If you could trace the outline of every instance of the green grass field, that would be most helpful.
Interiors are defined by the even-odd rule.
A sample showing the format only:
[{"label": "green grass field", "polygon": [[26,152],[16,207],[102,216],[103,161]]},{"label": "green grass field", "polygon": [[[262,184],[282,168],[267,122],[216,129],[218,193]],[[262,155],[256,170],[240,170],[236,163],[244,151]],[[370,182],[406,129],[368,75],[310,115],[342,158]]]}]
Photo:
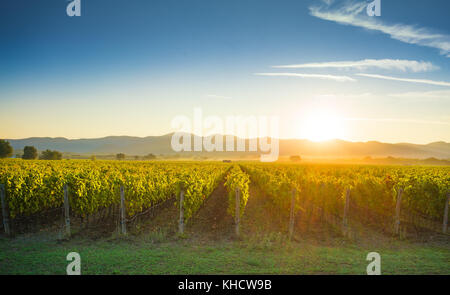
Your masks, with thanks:
[{"label": "green grass field", "polygon": [[191,239],[171,239],[159,234],[143,235],[125,238],[113,238],[93,240],[81,237],[64,242],[57,242],[56,236],[50,236],[46,233],[35,233],[11,239],[0,238],[0,274],[65,274],[67,264],[66,255],[70,252],[80,252],[82,274],[358,274],[365,275],[368,262],[366,258],[368,252],[375,251],[381,254],[381,274],[450,274],[450,251],[448,246],[436,244],[429,245],[413,244],[402,241],[395,241],[381,248],[362,247],[346,240],[338,241],[332,246],[317,245],[307,242],[287,242],[276,235],[269,236],[258,241],[247,239],[240,241],[199,242]]}]

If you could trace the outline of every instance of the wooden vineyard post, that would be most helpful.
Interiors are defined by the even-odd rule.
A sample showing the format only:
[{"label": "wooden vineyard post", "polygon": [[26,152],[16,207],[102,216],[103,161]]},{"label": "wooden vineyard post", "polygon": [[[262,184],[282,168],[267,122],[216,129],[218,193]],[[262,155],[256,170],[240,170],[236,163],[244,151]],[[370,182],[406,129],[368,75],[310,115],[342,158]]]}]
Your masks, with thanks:
[{"label": "wooden vineyard post", "polygon": [[11,231],[9,221],[9,216],[7,208],[5,188],[4,184],[0,184],[0,194],[2,210],[3,224],[4,229],[7,236],[11,236]]},{"label": "wooden vineyard post", "polygon": [[450,198],[450,192],[447,193],[447,198],[444,211],[443,226],[443,233],[445,234],[447,233],[448,215],[449,206]]},{"label": "wooden vineyard post", "polygon": [[236,187],[235,190],[235,197],[236,201],[235,208],[235,228],[236,236],[239,237],[240,233],[240,191],[238,187]]},{"label": "wooden vineyard post", "polygon": [[121,234],[125,235],[127,234],[126,227],[126,216],[125,203],[125,199],[124,188],[122,185],[120,188],[120,195],[121,199],[120,206],[120,218],[121,230]]},{"label": "wooden vineyard post", "polygon": [[70,209],[68,193],[68,187],[66,183],[63,187],[64,193],[64,206],[65,224],[65,232],[66,238],[70,238],[71,234],[70,221]]},{"label": "wooden vineyard post", "polygon": [[395,219],[394,232],[396,235],[399,234],[400,222],[401,203],[402,198],[403,188],[399,188],[397,196],[396,208],[395,215]]},{"label": "wooden vineyard post", "polygon": [[184,190],[185,189],[181,188],[180,193],[180,204],[179,225],[179,234],[181,234],[181,236],[184,232]]},{"label": "wooden vineyard post", "polygon": [[290,212],[289,231],[289,239],[291,239],[293,234],[294,228],[295,207],[296,191],[296,189],[294,188],[292,189],[291,198],[291,205]]},{"label": "wooden vineyard post", "polygon": [[325,201],[324,192],[325,184],[322,182],[320,186],[320,194],[321,202],[320,207],[321,205],[320,215],[320,219],[322,223],[324,219],[325,207]]},{"label": "wooden vineyard post", "polygon": [[348,214],[350,198],[350,190],[351,189],[347,188],[346,193],[344,210],[343,219],[343,230],[344,234],[347,234],[348,230]]}]

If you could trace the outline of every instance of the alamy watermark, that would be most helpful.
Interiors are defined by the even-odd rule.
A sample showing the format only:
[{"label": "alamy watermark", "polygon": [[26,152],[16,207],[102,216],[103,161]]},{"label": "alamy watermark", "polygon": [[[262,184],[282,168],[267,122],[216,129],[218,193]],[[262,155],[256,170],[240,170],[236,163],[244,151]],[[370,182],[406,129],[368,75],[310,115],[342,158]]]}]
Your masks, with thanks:
[{"label": "alamy watermark", "polygon": [[260,152],[260,160],[264,162],[272,162],[277,160],[279,155],[279,118],[275,116],[228,116],[224,118],[217,116],[208,116],[204,118],[201,108],[195,108],[192,119],[186,116],[182,115],[175,117],[171,123],[172,127],[178,131],[172,135],[171,142],[171,147],[176,152],[200,152],[204,151],[209,152],[243,152],[247,151],[252,152]]},{"label": "alamy watermark", "polygon": [[[79,253],[75,252],[71,252],[67,254],[66,260],[70,262],[66,267],[66,271],[67,275],[81,275],[81,257]],[[381,257],[379,253],[375,252],[371,252],[367,254],[366,260],[371,262],[367,266],[366,271],[368,275],[381,275]]]},{"label": "alamy watermark", "polygon": [[[81,16],[81,0],[73,0],[67,5],[66,10],[66,12],[69,17],[77,16]],[[381,16],[381,0],[375,0],[373,1],[367,5],[367,7],[366,11],[368,16]]]},{"label": "alamy watermark", "polygon": [[66,260],[70,262],[67,266],[66,269],[67,276],[68,275],[81,275],[81,257],[79,253],[75,252],[71,252],[66,256]]},{"label": "alamy watermark", "polygon": [[68,4],[66,8],[66,12],[69,17],[77,16],[81,16],[81,0],[73,0]]},{"label": "alamy watermark", "polygon": [[381,0],[374,0],[374,1],[368,4],[367,7],[366,11],[368,16],[381,16]]},{"label": "alamy watermark", "polygon": [[367,261],[371,261],[368,265],[366,269],[367,275],[381,275],[381,257],[379,253],[375,252],[369,252],[366,258]]}]

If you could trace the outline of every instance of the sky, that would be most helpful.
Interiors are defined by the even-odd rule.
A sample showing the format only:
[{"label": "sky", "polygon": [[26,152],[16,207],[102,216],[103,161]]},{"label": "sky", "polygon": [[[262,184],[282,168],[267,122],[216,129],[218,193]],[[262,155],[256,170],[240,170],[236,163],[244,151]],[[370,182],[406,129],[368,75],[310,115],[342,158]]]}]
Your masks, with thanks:
[{"label": "sky", "polygon": [[279,137],[324,140],[335,138],[352,141],[368,141],[426,143],[450,140],[450,2],[446,0],[418,1],[407,0],[381,1],[381,16],[368,16],[366,10],[369,0],[340,1],[336,0],[226,0],[151,0],[81,0],[81,16],[68,17],[66,8],[70,0],[6,0],[0,2],[0,138],[52,137],[91,138],[118,135],[142,136],[161,135],[175,131],[171,121],[178,116],[193,117],[195,108],[201,108],[203,116],[277,116],[280,120]]}]

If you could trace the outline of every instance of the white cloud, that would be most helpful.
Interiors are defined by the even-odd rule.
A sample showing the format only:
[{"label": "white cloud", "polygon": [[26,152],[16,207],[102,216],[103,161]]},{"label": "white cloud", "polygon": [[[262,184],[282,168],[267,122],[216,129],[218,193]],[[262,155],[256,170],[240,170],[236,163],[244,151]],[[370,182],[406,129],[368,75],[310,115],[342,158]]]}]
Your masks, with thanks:
[{"label": "white cloud", "polygon": [[255,75],[266,76],[284,76],[289,77],[310,78],[314,78],[321,79],[332,80],[340,82],[353,82],[357,80],[347,76],[327,75],[319,74],[313,74],[293,73],[255,73]]},{"label": "white cloud", "polygon": [[381,79],[398,81],[414,83],[419,83],[433,85],[450,87],[450,82],[441,81],[437,81],[424,79],[417,79],[403,78],[388,76],[383,75],[369,74],[359,73],[355,75],[367,77]]},{"label": "white cloud", "polygon": [[387,95],[392,97],[407,98],[427,98],[431,99],[438,98],[449,99],[450,97],[450,90],[444,90],[440,91],[436,91],[416,92],[394,93]]},{"label": "white cloud", "polygon": [[336,9],[330,10],[326,7],[321,7],[315,6],[309,7],[311,15],[322,19],[336,22],[341,24],[354,26],[377,31],[387,34],[392,38],[406,43],[419,45],[439,49],[441,54],[450,57],[450,36],[445,34],[435,33],[425,28],[410,25],[400,24],[387,24],[374,17],[367,16],[365,12],[367,4],[367,2],[349,2],[351,3]]},{"label": "white cloud", "polygon": [[389,70],[395,69],[396,70],[417,72],[428,71],[438,69],[438,67],[429,62],[410,60],[388,59],[363,59],[365,60],[353,61],[323,62],[319,63],[310,63],[300,64],[284,65],[274,66],[274,68],[350,68],[361,69],[373,68],[377,68]]}]

